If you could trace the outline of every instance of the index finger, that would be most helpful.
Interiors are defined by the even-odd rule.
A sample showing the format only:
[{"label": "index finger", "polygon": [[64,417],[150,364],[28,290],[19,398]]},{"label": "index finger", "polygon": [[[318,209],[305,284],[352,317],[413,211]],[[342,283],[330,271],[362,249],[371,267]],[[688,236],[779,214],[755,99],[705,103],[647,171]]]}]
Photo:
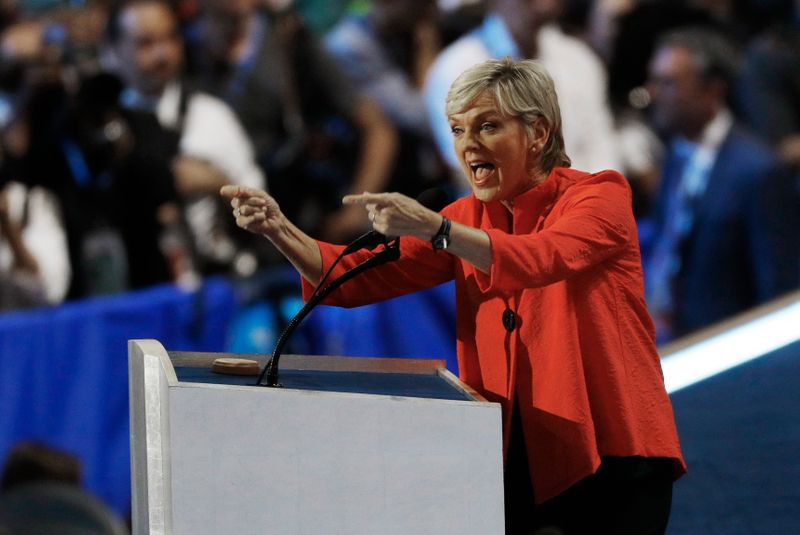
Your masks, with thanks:
[{"label": "index finger", "polygon": [[382,206],[389,204],[390,197],[390,193],[373,193],[365,192],[361,194],[350,194],[343,197],[342,202],[344,204],[374,204]]},{"label": "index finger", "polygon": [[252,197],[266,197],[266,193],[261,190],[249,187],[236,185],[225,185],[220,190],[220,195],[230,200],[231,200],[237,197],[247,196]]}]

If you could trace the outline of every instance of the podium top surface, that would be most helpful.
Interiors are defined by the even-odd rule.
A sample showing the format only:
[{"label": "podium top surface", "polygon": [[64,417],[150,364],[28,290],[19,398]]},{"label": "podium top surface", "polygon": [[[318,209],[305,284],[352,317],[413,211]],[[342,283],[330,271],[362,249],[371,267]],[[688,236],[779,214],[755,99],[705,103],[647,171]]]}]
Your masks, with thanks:
[{"label": "podium top surface", "polygon": [[[286,355],[281,360],[279,382],[283,388],[297,390],[363,394],[462,401],[484,401],[481,396],[455,378],[446,369],[443,361],[430,359],[407,359]],[[215,373],[211,368],[214,357],[233,356],[255,360],[262,369],[269,357],[262,355],[228,355],[217,353],[190,353],[169,351],[168,355],[178,382],[190,383],[243,386],[257,388],[267,388],[257,385],[257,376],[246,376]]]},{"label": "podium top surface", "polygon": [[[473,399],[465,393],[455,388],[439,375],[428,375],[405,373],[383,373],[371,372],[316,370],[297,370],[287,369],[280,372],[280,383],[284,388],[319,391],[353,393],[468,401]],[[256,383],[257,377],[219,374],[207,368],[183,367],[176,367],[175,372],[179,381],[187,382],[250,386],[257,387]]]}]

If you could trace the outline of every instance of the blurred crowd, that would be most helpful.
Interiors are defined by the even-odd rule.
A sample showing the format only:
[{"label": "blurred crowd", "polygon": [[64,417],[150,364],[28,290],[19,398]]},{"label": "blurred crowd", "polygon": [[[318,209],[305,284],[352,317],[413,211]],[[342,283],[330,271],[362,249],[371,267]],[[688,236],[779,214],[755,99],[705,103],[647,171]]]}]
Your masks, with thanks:
[{"label": "blurred crowd", "polygon": [[661,341],[690,332],[800,286],[800,3],[790,0],[160,0],[5,0],[0,3],[0,310],[21,309],[170,282],[193,287],[207,275],[222,274],[241,280],[260,276],[282,262],[266,242],[239,231],[216,193],[224,183],[267,188],[291,219],[314,236],[341,244],[369,229],[363,210],[340,205],[344,193],[397,190],[413,197],[434,186],[460,196],[468,191],[453,151],[443,103],[450,83],[468,66],[493,56],[540,59],[554,78],[563,115],[565,143],[574,167],[588,172],[617,168],[630,180],[644,262],[648,298]]}]

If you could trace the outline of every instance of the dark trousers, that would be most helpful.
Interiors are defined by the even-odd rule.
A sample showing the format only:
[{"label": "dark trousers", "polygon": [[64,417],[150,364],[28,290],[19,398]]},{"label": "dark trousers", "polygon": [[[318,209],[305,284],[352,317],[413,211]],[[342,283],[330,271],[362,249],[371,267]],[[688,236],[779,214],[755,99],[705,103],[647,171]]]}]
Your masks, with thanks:
[{"label": "dark trousers", "polygon": [[515,407],[505,474],[505,507],[507,535],[640,534],[663,534],[666,529],[672,500],[673,464],[672,459],[633,457],[604,457],[596,473],[580,481],[559,495],[539,505],[534,505],[534,496],[530,481],[527,458],[518,411]]}]

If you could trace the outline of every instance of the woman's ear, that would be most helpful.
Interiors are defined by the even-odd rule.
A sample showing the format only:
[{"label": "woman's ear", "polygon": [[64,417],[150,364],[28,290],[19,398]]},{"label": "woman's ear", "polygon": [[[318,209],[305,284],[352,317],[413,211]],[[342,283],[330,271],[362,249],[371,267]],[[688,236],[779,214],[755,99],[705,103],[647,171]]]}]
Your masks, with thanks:
[{"label": "woman's ear", "polygon": [[533,123],[530,130],[531,135],[529,137],[529,149],[534,153],[539,153],[547,142],[550,134],[550,126],[544,118],[540,116]]}]

